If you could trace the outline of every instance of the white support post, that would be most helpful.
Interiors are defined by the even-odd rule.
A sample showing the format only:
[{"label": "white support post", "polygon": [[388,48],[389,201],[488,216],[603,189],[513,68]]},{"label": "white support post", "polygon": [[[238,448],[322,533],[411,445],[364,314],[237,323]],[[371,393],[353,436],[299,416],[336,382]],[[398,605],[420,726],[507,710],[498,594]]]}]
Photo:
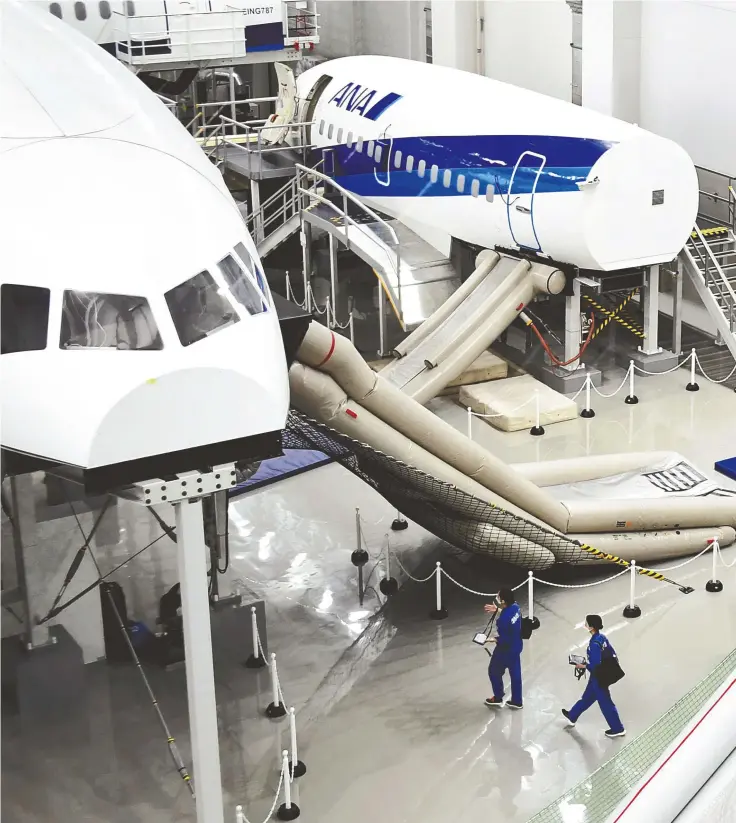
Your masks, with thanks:
[{"label": "white support post", "polygon": [[659,302],[659,265],[651,265],[648,270],[643,298],[644,326],[644,343],[639,349],[644,355],[652,355],[661,352],[658,342]]},{"label": "white support post", "polygon": [[258,180],[252,179],[250,181],[251,205],[251,211],[253,215],[255,241],[256,245],[263,241],[263,214],[261,210],[260,199],[260,192]]},{"label": "white support post", "polygon": [[[573,282],[573,295],[565,297],[565,315],[564,358],[565,362],[574,358],[579,353],[581,345],[581,318],[580,314],[581,300],[580,284],[577,277]],[[576,360],[568,366],[562,367],[568,371],[574,371],[581,366]]]},{"label": "white support post", "polygon": [[289,778],[289,768],[288,751],[284,750],[282,754],[282,763],[281,767],[284,796],[284,802],[279,808],[277,813],[278,819],[289,821],[298,818],[300,814],[300,810],[298,806],[292,802],[291,791],[291,782]]},{"label": "white support post", "polygon": [[[332,234],[328,234],[329,244],[330,280],[330,303],[333,314],[333,319],[337,322],[335,307],[337,303],[338,287],[337,254],[337,244],[336,237]],[[329,327],[332,328],[332,324],[327,323]]]},{"label": "white support post", "polygon": [[473,440],[472,433],[472,423],[473,415],[471,407],[467,406],[467,436],[469,440]]},{"label": "white support post", "polygon": [[272,693],[272,701],[267,707],[265,712],[268,717],[272,719],[276,719],[282,717],[286,714],[286,708],[280,698],[280,686],[275,653],[271,653],[271,662],[270,666]]},{"label": "white support post", "polygon": [[528,616],[532,623],[535,630],[541,625],[539,619],[534,617],[534,573],[530,570],[528,573]]},{"label": "white support post", "polygon": [[673,335],[672,349],[673,353],[679,357],[682,352],[682,325],[683,291],[684,267],[682,259],[678,256],[676,272],[673,275],[673,311],[672,315]]},{"label": "white support post", "polygon": [[686,386],[686,391],[693,392],[699,391],[699,386],[696,380],[696,371],[697,357],[695,348],[692,348],[690,357],[691,361],[690,374],[690,382]]},{"label": "white support post", "polygon": [[632,405],[638,404],[638,399],[635,393],[634,383],[635,379],[635,365],[633,360],[630,360],[629,367],[629,393],[625,399],[625,404]]},{"label": "white support post", "polygon": [[711,542],[712,552],[712,571],[710,580],[706,583],[705,590],[711,593],[717,593],[723,591],[723,585],[721,581],[717,579],[717,564],[720,548],[718,537],[714,537]]},{"label": "white support post", "polygon": [[585,386],[585,406],[581,411],[581,417],[587,419],[594,417],[595,413],[591,406],[591,387],[592,383],[589,373],[586,377]]},{"label": "white support post", "polygon": [[295,710],[293,706],[289,710],[290,735],[291,757],[289,765],[289,771],[292,780],[305,774],[307,770],[305,764],[298,759],[297,738],[296,729]]},{"label": "white support post", "polygon": [[629,605],[623,610],[623,616],[629,618],[635,618],[641,616],[641,609],[635,604],[635,583],[637,571],[636,561],[632,559],[630,567],[630,590]]},{"label": "white support post", "polygon": [[539,390],[535,391],[535,425],[530,430],[530,434],[533,436],[539,436],[544,435],[545,431],[541,424],[541,415]]},{"label": "white support post", "polygon": [[255,606],[251,606],[251,613],[252,653],[247,659],[245,665],[249,668],[261,668],[267,665],[265,658],[261,652],[259,634],[257,620],[257,611]]},{"label": "white support post", "polygon": [[224,823],[224,816],[219,747],[207,574],[208,551],[205,542],[201,499],[176,502],[177,559],[181,590],[187,688],[197,822],[202,823]]},{"label": "white support post", "polygon": [[442,587],[441,583],[442,573],[441,563],[437,561],[435,575],[436,587],[435,596],[436,600],[435,604],[435,608],[430,614],[430,618],[437,620],[445,619],[448,615],[447,609],[443,607],[442,600]]}]

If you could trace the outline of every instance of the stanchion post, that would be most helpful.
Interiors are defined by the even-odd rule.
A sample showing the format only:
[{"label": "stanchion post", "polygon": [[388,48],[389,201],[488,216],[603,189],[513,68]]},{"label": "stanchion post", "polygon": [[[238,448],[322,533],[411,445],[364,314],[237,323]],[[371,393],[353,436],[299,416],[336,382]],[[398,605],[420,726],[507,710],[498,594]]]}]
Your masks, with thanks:
[{"label": "stanchion post", "polygon": [[691,361],[690,376],[690,382],[686,386],[686,390],[690,392],[695,392],[699,391],[699,386],[696,380],[696,367],[697,357],[695,348],[692,348],[690,357]]},{"label": "stanchion post", "polygon": [[585,385],[585,407],[581,410],[580,417],[587,419],[595,417],[595,413],[591,406],[591,379],[589,374],[586,374]]},{"label": "stanchion post", "polygon": [[401,513],[397,509],[397,516],[393,521],[390,528],[394,531],[400,531],[404,530],[408,528],[408,521],[402,517]]},{"label": "stanchion post", "polygon": [[356,546],[351,555],[351,561],[353,565],[360,568],[368,562],[369,558],[367,551],[362,547],[361,524],[359,508],[356,507],[355,512],[356,534]]},{"label": "stanchion post", "polygon": [[472,436],[472,420],[473,416],[471,407],[467,406],[467,435],[468,439],[472,441],[473,437]]},{"label": "stanchion post", "polygon": [[723,583],[717,579],[717,561],[720,548],[718,538],[714,537],[711,541],[712,555],[712,572],[710,580],[706,583],[705,588],[707,592],[716,593],[723,591]]},{"label": "stanchion post", "polygon": [[535,391],[535,425],[530,430],[530,434],[533,436],[540,436],[544,435],[545,431],[541,424],[541,416],[539,390]]},{"label": "stanchion post", "polygon": [[265,658],[260,652],[260,647],[256,607],[252,605],[251,612],[252,643],[253,651],[246,661],[245,666],[252,669],[261,668],[267,665]]},{"label": "stanchion post", "polygon": [[635,393],[634,385],[635,375],[635,365],[633,360],[630,360],[629,369],[629,393],[625,399],[625,404],[632,405],[638,404],[639,400]]},{"label": "stanchion post", "polygon": [[534,616],[534,573],[530,570],[528,573],[528,616],[531,621],[534,631],[540,627],[540,622],[538,618]]},{"label": "stanchion post", "polygon": [[298,757],[296,728],[295,715],[295,710],[292,706],[289,710],[290,736],[291,752],[291,759],[289,763],[289,769],[292,779],[301,777],[305,774],[307,770],[306,766]]},{"label": "stanchion post", "polygon": [[379,586],[380,591],[386,596],[389,597],[395,595],[398,590],[398,581],[394,578],[391,577],[390,559],[390,553],[391,553],[388,535],[386,535],[385,552],[385,577],[380,581]]},{"label": "stanchion post", "polygon": [[277,812],[278,820],[289,821],[297,819],[300,815],[300,808],[291,800],[291,787],[288,757],[288,751],[284,750],[282,754],[282,778],[284,794],[284,802],[279,808]]},{"label": "stanchion post", "polygon": [[235,823],[246,823],[246,819],[241,805],[237,805],[235,811]]},{"label": "stanchion post", "polygon": [[267,707],[265,712],[267,717],[274,719],[282,717],[286,714],[286,709],[280,697],[279,681],[276,660],[276,653],[271,653],[271,663],[272,701]]},{"label": "stanchion post", "polygon": [[636,561],[632,559],[630,567],[630,592],[629,603],[623,611],[623,616],[627,618],[636,618],[642,615],[640,607],[635,604],[635,583],[637,571]]},{"label": "stanchion post", "polygon": [[442,574],[441,563],[437,561],[435,574],[436,586],[436,596],[435,609],[430,612],[430,617],[435,620],[440,620],[445,619],[448,615],[447,609],[443,607],[442,600],[442,589],[441,582]]}]

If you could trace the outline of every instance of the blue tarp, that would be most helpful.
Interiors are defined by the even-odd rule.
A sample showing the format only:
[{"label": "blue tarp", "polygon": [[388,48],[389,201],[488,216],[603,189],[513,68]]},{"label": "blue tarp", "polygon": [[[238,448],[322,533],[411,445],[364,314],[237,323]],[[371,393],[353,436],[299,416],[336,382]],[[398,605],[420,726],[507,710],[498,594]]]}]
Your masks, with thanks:
[{"label": "blue tarp", "polygon": [[231,497],[256,489],[332,462],[332,458],[319,451],[293,449],[284,449],[284,455],[280,457],[266,460],[261,463],[257,471],[248,480],[232,489],[230,493]]},{"label": "blue tarp", "polygon": [[715,470],[736,481],[736,457],[732,458],[723,460],[715,463]]}]

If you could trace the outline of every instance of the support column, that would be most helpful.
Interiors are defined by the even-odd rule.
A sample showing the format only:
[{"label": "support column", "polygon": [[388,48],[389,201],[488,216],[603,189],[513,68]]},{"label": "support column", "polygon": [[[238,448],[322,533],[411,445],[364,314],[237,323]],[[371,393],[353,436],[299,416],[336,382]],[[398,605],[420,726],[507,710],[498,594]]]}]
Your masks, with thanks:
[{"label": "support column", "polygon": [[673,275],[673,309],[672,313],[673,333],[672,352],[679,357],[682,352],[682,315],[683,285],[684,269],[682,261],[678,256],[676,272]]},{"label": "support column", "polygon": [[[337,318],[336,304],[338,293],[337,249],[337,242],[334,234],[329,234],[329,249],[330,271],[331,295],[331,304],[333,316]],[[330,319],[328,316],[327,321],[328,327],[331,327]]]},{"label": "support column", "polygon": [[181,590],[190,730],[197,818],[198,823],[224,823],[223,796],[222,790],[217,717],[207,576],[207,551],[204,538],[202,500],[195,500],[176,503],[177,555]]},{"label": "support column", "polygon": [[259,182],[251,178],[250,182],[251,204],[251,212],[253,216],[254,226],[254,239],[256,246],[263,241],[263,215],[261,211],[260,198]]},{"label": "support column", "polygon": [[[564,354],[563,361],[565,362],[571,359],[579,352],[581,344],[581,297],[579,280],[575,278],[573,284],[573,295],[565,297],[565,315]],[[564,368],[571,372],[581,367],[578,360]]]},{"label": "support column", "polygon": [[645,338],[640,350],[644,355],[652,355],[661,352],[658,342],[659,300],[659,264],[648,267],[646,278],[646,285],[643,297],[644,327]]}]

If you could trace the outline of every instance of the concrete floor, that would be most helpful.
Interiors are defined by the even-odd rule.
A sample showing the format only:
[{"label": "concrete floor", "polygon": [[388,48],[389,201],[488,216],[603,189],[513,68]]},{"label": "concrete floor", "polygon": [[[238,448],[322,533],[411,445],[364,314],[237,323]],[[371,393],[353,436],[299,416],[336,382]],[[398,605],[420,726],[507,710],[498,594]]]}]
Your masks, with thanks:
[{"label": "concrete floor", "polygon": [[[359,606],[356,573],[348,558],[355,545],[355,506],[360,506],[368,548],[375,557],[387,536],[407,567],[422,576],[438,558],[456,579],[484,592],[521,581],[525,573],[459,554],[414,524],[405,532],[389,532],[395,512],[376,494],[335,464],[241,497],[231,507],[231,565],[222,587],[266,599],[270,648],[277,653],[286,700],[297,708],[301,756],[309,768],[296,790],[303,820],[326,823],[374,821],[485,821],[495,810],[509,821],[524,821],[615,753],[623,743],[603,738],[604,722],[594,707],[572,732],[564,730],[558,709],[572,704],[581,689],[566,663],[568,651],[583,649],[588,638],[581,624],[587,612],[600,612],[628,675],[613,691],[630,736],[642,731],[736,646],[735,567],[718,573],[726,591],[709,595],[702,589],[710,574],[710,559],[703,557],[671,574],[678,582],[696,587],[687,597],[671,586],[643,578],[637,581],[643,617],[629,622],[620,616],[629,591],[626,577],[582,590],[538,587],[535,609],[543,625],[524,649],[524,711],[488,711],[482,701],[489,694],[486,653],[469,641],[484,624],[483,599],[446,584],[447,621],[429,621],[433,586],[407,581],[385,609],[374,589]],[[176,823],[195,820],[191,797],[173,770],[151,706],[133,668],[87,665],[87,703],[74,718],[40,728],[22,725],[16,715],[3,716],[3,819],[19,823]],[[624,406],[623,397],[595,401],[596,418],[551,425],[542,439],[524,433],[504,434],[476,421],[473,436],[505,460],[517,462],[598,452],[673,449],[711,475],[714,460],[733,455],[736,394],[705,383],[696,395],[685,392],[686,372],[671,375],[638,381],[639,406]],[[245,670],[236,662],[217,671],[223,780],[229,809],[242,802],[251,821],[262,821],[271,806],[278,778],[277,755],[289,738],[286,723],[268,721],[261,712],[270,699],[267,673]],[[177,578],[173,544],[164,539],[117,574],[134,615],[152,625],[158,598]],[[150,676],[185,760],[190,761],[183,670],[152,671]],[[120,509],[120,544],[99,554],[104,573],[152,531],[148,515],[132,507]],[[546,578],[580,585],[607,577],[610,571],[550,571]],[[466,413],[447,398],[432,402],[432,409],[464,431]],[[723,559],[736,560],[736,549],[727,549]],[[611,373],[610,388],[620,380]]]}]

